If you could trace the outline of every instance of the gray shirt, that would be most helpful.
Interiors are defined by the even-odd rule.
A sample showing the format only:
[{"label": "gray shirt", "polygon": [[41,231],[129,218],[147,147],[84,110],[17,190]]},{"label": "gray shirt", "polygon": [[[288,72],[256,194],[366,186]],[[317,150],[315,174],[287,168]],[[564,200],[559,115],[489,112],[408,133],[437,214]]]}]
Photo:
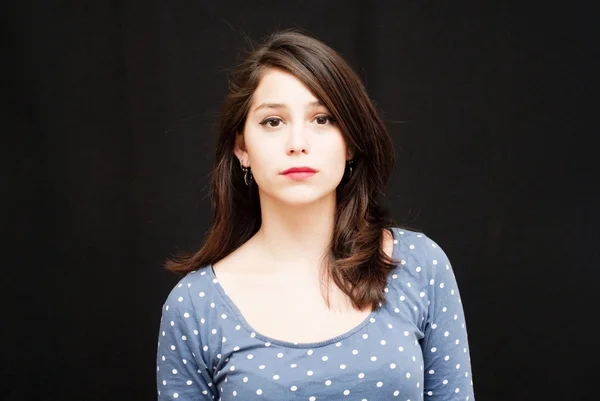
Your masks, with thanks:
[{"label": "gray shirt", "polygon": [[305,401],[340,400],[376,401],[387,400],[474,400],[466,325],[456,280],[448,258],[441,248],[424,234],[394,227],[394,257],[401,262],[389,275],[385,291],[386,303],[353,329],[337,337],[315,343],[292,343],[265,336],[252,328],[218,282],[211,265],[189,273],[176,284],[163,304],[157,353],[157,391],[159,400],[301,400]]}]

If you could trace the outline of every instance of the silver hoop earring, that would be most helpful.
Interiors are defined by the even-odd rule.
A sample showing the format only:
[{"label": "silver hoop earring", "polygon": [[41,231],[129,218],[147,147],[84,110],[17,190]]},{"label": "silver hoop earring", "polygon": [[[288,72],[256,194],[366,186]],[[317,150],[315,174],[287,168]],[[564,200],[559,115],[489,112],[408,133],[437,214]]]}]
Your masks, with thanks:
[{"label": "silver hoop earring", "polygon": [[246,185],[247,186],[251,186],[253,182],[253,176],[250,167],[245,167],[240,159],[240,165],[244,175],[244,182]]}]

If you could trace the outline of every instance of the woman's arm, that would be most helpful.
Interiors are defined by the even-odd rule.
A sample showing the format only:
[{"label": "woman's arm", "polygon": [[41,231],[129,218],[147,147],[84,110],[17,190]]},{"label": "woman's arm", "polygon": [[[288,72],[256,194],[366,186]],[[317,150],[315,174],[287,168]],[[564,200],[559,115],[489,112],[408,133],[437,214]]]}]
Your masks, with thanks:
[{"label": "woman's arm", "polygon": [[157,350],[157,392],[159,401],[174,400],[195,400],[212,399],[213,393],[212,378],[203,357],[202,345],[194,307],[191,302],[185,277],[171,292],[163,306],[159,334]]},{"label": "woman's arm", "polygon": [[449,401],[451,400],[474,401],[474,394],[468,341],[465,318],[458,287],[451,265],[444,251],[433,241],[427,238],[427,261],[431,266],[434,278],[428,283],[428,295],[429,299],[428,316],[424,328],[424,337],[421,341],[424,360],[424,391],[425,399]]}]

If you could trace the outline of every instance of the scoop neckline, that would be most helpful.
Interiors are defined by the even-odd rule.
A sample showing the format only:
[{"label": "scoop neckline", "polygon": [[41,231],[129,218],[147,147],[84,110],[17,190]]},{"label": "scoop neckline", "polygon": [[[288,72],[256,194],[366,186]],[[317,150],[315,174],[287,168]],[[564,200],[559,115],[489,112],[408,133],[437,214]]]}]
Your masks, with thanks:
[{"label": "scoop neckline", "polygon": [[[220,296],[234,314],[243,328],[254,338],[270,344],[288,348],[298,348],[302,349],[311,348],[317,348],[340,342],[354,335],[370,324],[380,312],[382,308],[381,306],[372,312],[361,322],[352,328],[341,334],[331,338],[315,342],[294,342],[283,340],[265,335],[254,329],[245,318],[235,303],[227,294],[224,288],[220,283],[217,277],[212,264],[209,264],[206,269],[210,275],[211,281],[217,290]],[[395,227],[390,229],[393,238],[392,259],[397,260],[399,249],[399,239]]]}]

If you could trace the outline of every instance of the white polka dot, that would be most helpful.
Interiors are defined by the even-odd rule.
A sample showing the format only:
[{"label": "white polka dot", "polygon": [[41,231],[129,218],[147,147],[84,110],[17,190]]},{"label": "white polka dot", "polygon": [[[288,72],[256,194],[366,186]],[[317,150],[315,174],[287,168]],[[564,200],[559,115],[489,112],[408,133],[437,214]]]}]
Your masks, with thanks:
[{"label": "white polka dot", "polygon": [[313,354],[313,350],[308,350],[307,353],[307,355],[312,355]]},{"label": "white polka dot", "polygon": [[432,391],[428,391],[427,394],[428,396],[432,396],[433,394],[433,392]]},{"label": "white polka dot", "polygon": [[290,367],[292,368],[296,368],[297,366],[297,364],[293,363],[295,364],[291,364]]},{"label": "white polka dot", "polygon": [[250,335],[251,338],[255,338],[256,334],[257,333],[252,332]]},{"label": "white polka dot", "polygon": [[395,390],[393,394],[396,398],[399,394],[399,391],[397,390],[396,391]]},{"label": "white polka dot", "polygon": [[431,329],[436,329],[437,328],[437,324],[433,323],[431,327],[433,328]]},{"label": "white polka dot", "polygon": [[401,346],[397,349],[401,352],[405,351],[403,350],[405,349]]},{"label": "white polka dot", "polygon": [[432,375],[436,372],[432,369],[427,372]]},{"label": "white polka dot", "polygon": [[411,376],[411,374],[410,373],[406,373],[406,378],[410,378]]},{"label": "white polka dot", "polygon": [[410,246],[409,244],[409,249],[412,249],[410,250],[415,249],[415,247],[412,243]]},{"label": "white polka dot", "polygon": [[168,311],[169,310],[169,306],[167,305],[166,304],[165,310]]},{"label": "white polka dot", "polygon": [[326,380],[325,383],[326,386],[330,386],[332,382],[330,381],[332,380]]},{"label": "white polka dot", "polygon": [[437,260],[433,260],[432,264],[433,263],[435,265],[437,265],[438,261]]},{"label": "white polka dot", "polygon": [[173,396],[173,398],[178,398],[179,396],[179,394],[178,393],[174,393]]},{"label": "white polka dot", "polygon": [[177,374],[177,370],[175,369],[173,369],[172,372],[173,374]]},{"label": "white polka dot", "polygon": [[270,347],[271,345],[271,343],[270,342],[266,342],[264,345],[266,346],[264,347]]},{"label": "white polka dot", "polygon": [[350,391],[348,390],[344,390],[343,394],[347,396],[348,395],[350,394]]},{"label": "white polka dot", "polygon": [[237,396],[237,392],[235,390],[232,392],[233,396]]},{"label": "white polka dot", "polygon": [[189,318],[190,316],[191,315],[187,312],[184,313],[184,318]]},{"label": "white polka dot", "polygon": [[203,325],[205,323],[205,319],[204,318],[200,318],[202,319],[200,320]]},{"label": "white polka dot", "polygon": [[356,355],[360,352],[356,349],[354,349],[352,352],[353,355]]},{"label": "white polka dot", "polygon": [[193,332],[196,336],[197,335],[199,334],[198,330],[194,329]]},{"label": "white polka dot", "polygon": [[340,367],[340,369],[343,369],[341,370],[346,369],[346,365],[345,364],[341,364]]},{"label": "white polka dot", "polygon": [[240,349],[240,347],[239,346],[235,346],[233,349],[233,351],[239,351]]},{"label": "white polka dot", "polygon": [[293,385],[295,386],[293,386],[289,389],[292,391],[296,391],[297,390],[297,386]]},{"label": "white polka dot", "polygon": [[262,390],[260,389],[259,388],[256,392],[257,395],[261,395],[262,394]]},{"label": "white polka dot", "polygon": [[440,288],[444,288],[444,283],[440,283],[439,286]]},{"label": "white polka dot", "polygon": [[386,341],[385,340],[381,340],[380,343],[381,345],[385,345],[386,343]]},{"label": "white polka dot", "polygon": [[244,383],[248,382],[248,377],[244,377],[243,380]]},{"label": "white polka dot", "polygon": [[211,302],[210,306],[211,308],[215,308],[215,303],[213,302]]},{"label": "white polka dot", "polygon": [[[393,242],[394,244],[398,244],[398,240],[394,240]],[[402,234],[402,233],[401,232],[401,234]]]},{"label": "white polka dot", "polygon": [[183,301],[183,297],[178,297],[178,302],[182,302]]},{"label": "white polka dot", "polygon": [[222,343],[225,343],[227,341],[226,337],[223,337],[222,339]]},{"label": "white polka dot", "polygon": [[176,349],[175,345],[171,345],[170,349],[171,347],[171,350],[175,350]]},{"label": "white polka dot", "polygon": [[277,380],[281,377],[278,375],[274,375],[273,378],[275,380]]},{"label": "white polka dot", "polygon": [[307,374],[308,376],[312,376],[314,372],[309,370],[308,372],[307,370]]},{"label": "white polka dot", "polygon": [[430,285],[434,285],[435,281],[434,279],[431,279],[429,283]]},{"label": "white polka dot", "polygon": [[448,337],[449,333],[447,330],[445,333],[444,331],[444,336],[447,337]]},{"label": "white polka dot", "polygon": [[283,356],[283,352],[282,354],[281,352],[277,354],[277,356],[278,358],[282,358]]},{"label": "white polka dot", "polygon": [[340,347],[341,346],[341,342],[337,342],[335,345],[337,346],[335,347]]},{"label": "white polka dot", "polygon": [[211,332],[212,334],[216,334],[217,332],[217,330],[216,329],[212,329]]},{"label": "white polka dot", "polygon": [[422,269],[419,265],[416,269],[416,272],[421,272]]},{"label": "white polka dot", "polygon": [[365,374],[363,373],[359,373],[358,376],[361,380],[362,379],[365,377]]},{"label": "white polka dot", "polygon": [[445,356],[444,360],[447,361],[451,358],[449,356]]},{"label": "white polka dot", "polygon": [[174,324],[174,321],[171,321],[170,324],[172,326],[174,326],[175,322]]},{"label": "white polka dot", "polygon": [[425,296],[425,292],[420,292],[419,296],[420,294],[420,297],[424,297]]},{"label": "white polka dot", "polygon": [[226,314],[222,314],[221,317],[222,319],[226,319],[227,317],[227,315]]},{"label": "white polka dot", "polygon": [[447,381],[449,380],[445,379],[442,381],[443,385],[445,385],[449,382]]},{"label": "white polka dot", "polygon": [[260,369],[262,370],[265,369],[265,365],[260,365],[259,368]]},{"label": "white polka dot", "polygon": [[204,351],[208,351],[208,346],[205,345],[203,348]]},{"label": "white polka dot", "polygon": [[393,328],[392,324],[388,324],[388,328],[392,329]]},{"label": "white polka dot", "polygon": [[328,357],[327,356],[323,356],[322,359],[322,361],[327,361],[328,359]]},{"label": "white polka dot", "polygon": [[431,350],[432,353],[434,353],[438,350],[437,349],[436,347],[432,347]]},{"label": "white polka dot", "polygon": [[248,356],[247,354],[247,359],[253,359],[253,354],[249,354]]},{"label": "white polka dot", "polygon": [[363,336],[363,339],[367,339],[368,338],[368,334],[364,333],[366,334],[363,334],[362,338]]},{"label": "white polka dot", "polygon": [[187,364],[187,360],[186,359],[182,359],[183,364]]},{"label": "white polka dot", "polygon": [[316,397],[312,396],[310,398],[309,396],[309,401],[315,401],[316,399]]},{"label": "white polka dot", "polygon": [[230,368],[230,371],[235,371],[235,367],[233,364]]},{"label": "white polka dot", "polygon": [[404,331],[403,335],[404,333],[404,336],[409,336],[409,332],[408,331]]},{"label": "white polka dot", "polygon": [[455,393],[459,393],[460,389],[458,388],[456,388],[455,391]]},{"label": "white polka dot", "polygon": [[191,386],[193,382],[190,380],[189,380],[185,383],[189,386],[190,384]]},{"label": "white polka dot", "polygon": [[200,292],[199,295],[200,297],[204,297],[205,295],[205,293],[204,292]]},{"label": "white polka dot", "polygon": [[443,307],[442,309],[442,313],[443,311],[444,313],[447,311],[447,307]]},{"label": "white polka dot", "polygon": [[372,356],[370,359],[372,362],[373,360],[373,362],[377,360],[377,357],[376,356]]},{"label": "white polka dot", "polygon": [[238,331],[240,330],[241,326],[240,325],[236,325],[235,329]]},{"label": "white polka dot", "polygon": [[398,275],[397,277],[397,274],[393,274],[392,277],[393,279],[397,279]]},{"label": "white polka dot", "polygon": [[390,369],[395,369],[396,368],[396,364],[395,363],[391,363],[390,365]]}]

